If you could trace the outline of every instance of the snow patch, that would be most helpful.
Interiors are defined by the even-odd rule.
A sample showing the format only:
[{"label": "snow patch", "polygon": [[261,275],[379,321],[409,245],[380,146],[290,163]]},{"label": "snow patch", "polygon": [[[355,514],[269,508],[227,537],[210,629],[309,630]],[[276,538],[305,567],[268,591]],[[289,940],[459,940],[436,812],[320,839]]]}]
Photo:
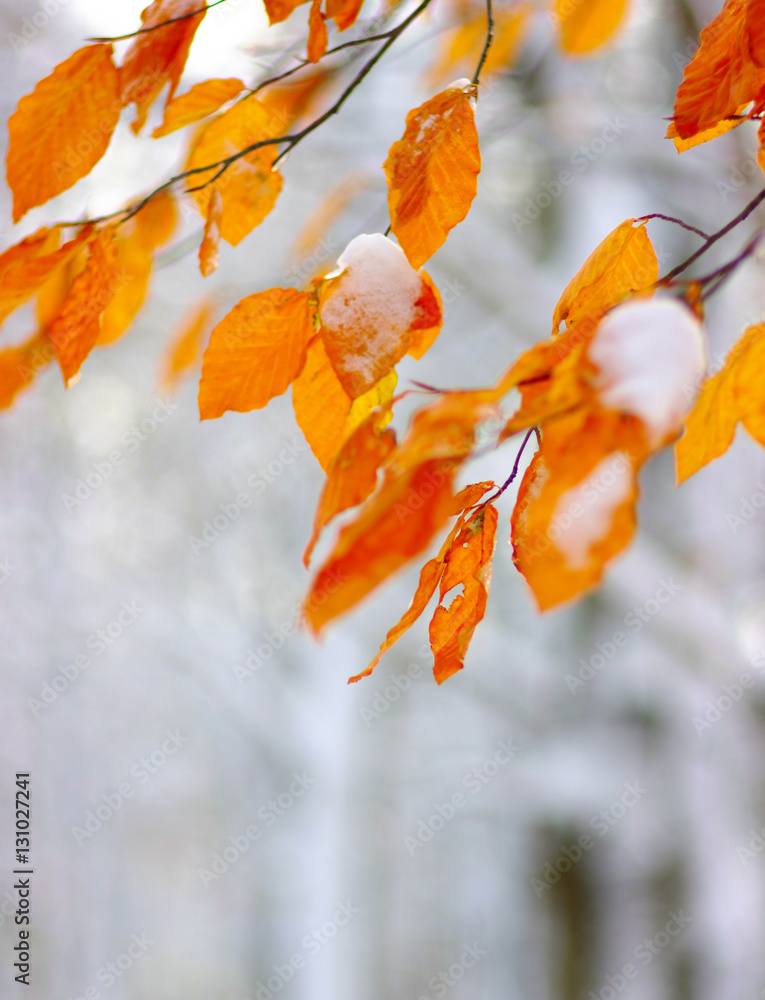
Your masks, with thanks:
[{"label": "snow patch", "polygon": [[395,355],[416,314],[415,304],[422,294],[422,279],[411,266],[400,247],[381,233],[359,235],[352,240],[338,260],[338,270],[343,272],[338,284],[325,300],[321,308],[321,323],[341,336],[356,340],[362,335],[364,339],[359,354],[345,356],[344,367],[368,380],[374,376],[376,359],[385,354]]},{"label": "snow patch", "polygon": [[565,492],[559,497],[548,531],[549,536],[571,570],[576,571],[584,569],[588,565],[591,547],[608,535],[616,511],[631,495],[633,484],[633,473],[629,457],[622,452],[614,452],[604,458],[586,480]]},{"label": "snow patch", "polygon": [[628,302],[615,308],[601,321],[589,349],[589,357],[600,369],[594,380],[601,403],[604,407],[639,417],[647,427],[652,446],[659,444],[672,432],[678,429],[683,418],[695,401],[707,364],[700,322],[685,305],[672,297]]}]

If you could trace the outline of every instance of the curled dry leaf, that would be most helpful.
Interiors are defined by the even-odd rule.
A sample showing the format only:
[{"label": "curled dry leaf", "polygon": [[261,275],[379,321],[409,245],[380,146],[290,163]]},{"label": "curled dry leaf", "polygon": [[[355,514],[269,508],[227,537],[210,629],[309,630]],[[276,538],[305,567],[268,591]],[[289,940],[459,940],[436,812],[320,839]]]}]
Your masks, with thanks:
[{"label": "curled dry leaf", "polygon": [[[135,103],[137,117],[130,127],[137,134],[144,125],[150,108],[165,86],[169,83],[165,109],[171,104],[182,74],[195,33],[205,15],[204,5],[197,0],[155,0],[141,14],[142,28],[150,28],[175,18],[184,18],[135,36],[125,55],[121,68],[121,98],[123,107]],[[193,11],[201,11],[188,17]]]}]

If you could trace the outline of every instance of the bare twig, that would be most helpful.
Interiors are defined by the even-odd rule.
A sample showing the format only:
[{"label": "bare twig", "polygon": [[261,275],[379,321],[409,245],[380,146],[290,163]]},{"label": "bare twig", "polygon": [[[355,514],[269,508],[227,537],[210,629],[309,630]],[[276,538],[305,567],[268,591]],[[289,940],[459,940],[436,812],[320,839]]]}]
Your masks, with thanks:
[{"label": "bare twig", "polygon": [[478,85],[480,79],[480,75],[485,63],[488,53],[493,41],[494,31],[494,22],[492,6],[492,0],[486,0],[487,18],[487,31],[485,43],[475,72],[472,81],[473,85]]},{"label": "bare twig", "polygon": [[219,4],[225,2],[225,0],[213,0],[213,2],[185,14],[163,21],[151,26],[139,29],[130,33],[118,36],[87,38],[85,41],[106,43],[130,39],[139,35],[157,30],[167,25],[194,17]]},{"label": "bare twig", "polygon": [[[303,129],[293,134],[270,137],[251,144],[225,158],[207,165],[187,169],[170,178],[142,199],[125,209],[89,220],[90,223],[98,223],[120,218],[120,224],[133,217],[154,197],[186,178],[215,170],[215,174],[197,187],[186,189],[190,192],[202,189],[217,180],[232,164],[252,152],[268,146],[281,145],[286,146],[274,160],[274,166],[301,141],[339,111],[348,98],[352,94],[403,32],[424,12],[433,0],[423,0],[409,16],[390,32],[384,44],[367,62],[330,108]],[[83,225],[81,220],[75,223],[64,222],[58,224],[63,227]]]},{"label": "bare twig", "polygon": [[698,235],[706,240],[710,238],[708,234],[702,230],[679,219],[660,213],[652,213],[635,220],[638,221],[649,221],[653,219],[659,219],[677,224],[683,228]]},{"label": "bare twig", "polygon": [[751,215],[765,199],[765,189],[762,189],[735,218],[719,230],[706,238],[704,244],[688,258],[670,271],[659,283],[661,285],[669,283],[690,266],[704,254],[717,242],[725,236]]}]

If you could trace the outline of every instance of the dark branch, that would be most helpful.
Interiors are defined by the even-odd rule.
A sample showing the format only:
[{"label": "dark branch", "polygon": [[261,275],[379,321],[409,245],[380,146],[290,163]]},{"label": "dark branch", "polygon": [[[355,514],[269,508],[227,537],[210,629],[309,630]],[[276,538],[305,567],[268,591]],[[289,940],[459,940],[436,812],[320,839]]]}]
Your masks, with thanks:
[{"label": "dark branch", "polygon": [[671,270],[659,283],[660,285],[669,283],[688,268],[714,245],[754,212],[765,199],[765,188],[748,203],[748,204],[733,220],[716,232],[706,238],[704,243],[700,248],[684,261]]},{"label": "dark branch", "polygon": [[472,81],[473,85],[478,85],[480,79],[480,75],[485,63],[488,53],[493,41],[494,31],[494,23],[492,5],[492,0],[486,0],[487,16],[487,31],[486,40],[474,75]]},{"label": "dark branch", "polygon": [[654,219],[659,219],[673,223],[680,226],[685,229],[698,235],[707,241],[711,237],[706,232],[679,219],[660,213],[654,213],[641,217],[637,221],[648,221]]},{"label": "dark branch", "polygon": [[113,42],[130,39],[139,35],[157,30],[167,25],[194,17],[219,4],[225,2],[225,0],[213,0],[213,2],[185,14],[163,21],[151,26],[139,29],[133,32],[119,36],[86,38],[86,41],[104,43]]}]

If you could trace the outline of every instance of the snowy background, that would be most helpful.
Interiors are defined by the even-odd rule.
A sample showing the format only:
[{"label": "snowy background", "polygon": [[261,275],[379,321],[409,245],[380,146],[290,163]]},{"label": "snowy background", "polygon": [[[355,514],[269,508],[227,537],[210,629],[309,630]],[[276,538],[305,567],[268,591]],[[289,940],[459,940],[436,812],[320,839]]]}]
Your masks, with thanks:
[{"label": "snowy background", "polygon": [[[300,225],[344,175],[366,171],[372,184],[328,232],[339,253],[353,236],[387,227],[382,163],[408,112],[431,94],[421,81],[449,12],[437,10],[399,43],[343,110],[290,156],[277,209],[237,248],[223,247],[219,272],[203,283],[194,251],[165,254],[149,302],[128,337],[88,359],[80,382],[67,393],[52,366],[0,421],[0,596],[3,722],[0,739],[0,935],[2,996],[55,1000],[432,1000],[586,1000],[750,1000],[765,995],[765,834],[765,767],[765,454],[741,432],[730,453],[677,490],[671,453],[660,454],[643,473],[639,535],[596,594],[571,607],[540,617],[511,561],[507,537],[512,494],[505,498],[489,609],[461,673],[439,689],[432,680],[424,620],[385,658],[370,680],[348,687],[412,597],[417,565],[315,643],[303,633],[291,636],[242,683],[234,670],[290,623],[309,579],[300,560],[323,476],[295,426],[289,393],[262,411],[198,423],[195,378],[163,410],[157,375],[165,347],[188,308],[210,287],[227,309],[246,294],[290,281],[290,248]],[[663,211],[711,230],[731,219],[761,184],[748,126],[680,157],[662,137],[676,87],[702,25],[719,10],[714,0],[634,0],[631,22],[616,46],[595,60],[563,62],[540,23],[518,68],[478,102],[484,166],[472,212],[427,267],[446,300],[446,327],[426,359],[401,365],[400,378],[463,386],[491,382],[521,350],[549,334],[550,315],[564,285],[603,236],[625,218]],[[0,11],[3,116],[86,37],[134,30],[142,4],[3,2]],[[132,137],[127,113],[109,152],[90,179],[2,233],[2,248],[46,222],[115,208],[162,179],[184,149],[183,133],[157,141]],[[303,32],[307,8],[269,34],[257,0],[231,0],[210,13],[198,33],[181,89],[212,75],[261,79],[283,46]],[[31,771],[33,792],[32,987],[13,983],[12,796],[15,771]],[[765,317],[762,263],[752,261],[709,307],[708,329],[713,367],[746,326]],[[694,236],[659,221],[650,230],[665,271],[697,246]],[[194,552],[189,539],[244,491],[252,501],[209,547]],[[116,449],[123,459],[105,482],[72,510],[63,500]],[[470,467],[468,479],[505,478],[515,457],[514,444]],[[22,340],[32,320],[28,310],[5,324],[4,344]],[[40,10],[53,11],[23,47],[14,39]],[[576,177],[561,198],[542,198],[565,169]],[[733,235],[709,265],[731,257],[746,239]],[[175,246],[202,228],[191,209]],[[144,441],[132,448],[130,428],[144,421]]]}]

